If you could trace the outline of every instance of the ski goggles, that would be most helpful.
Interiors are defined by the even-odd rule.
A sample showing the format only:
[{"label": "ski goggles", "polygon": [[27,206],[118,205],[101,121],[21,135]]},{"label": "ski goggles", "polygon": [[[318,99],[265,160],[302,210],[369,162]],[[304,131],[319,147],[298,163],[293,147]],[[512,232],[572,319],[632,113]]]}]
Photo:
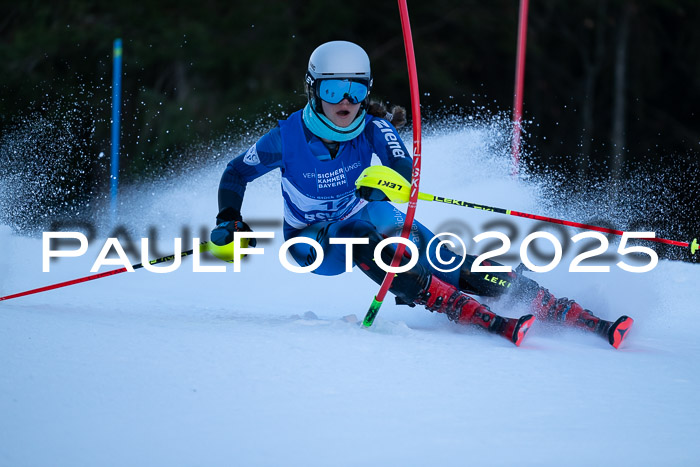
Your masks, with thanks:
[{"label": "ski goggles", "polygon": [[318,86],[318,97],[331,104],[339,104],[346,97],[351,104],[356,104],[361,102],[368,96],[368,87],[366,84],[348,79],[328,79],[321,80]]}]

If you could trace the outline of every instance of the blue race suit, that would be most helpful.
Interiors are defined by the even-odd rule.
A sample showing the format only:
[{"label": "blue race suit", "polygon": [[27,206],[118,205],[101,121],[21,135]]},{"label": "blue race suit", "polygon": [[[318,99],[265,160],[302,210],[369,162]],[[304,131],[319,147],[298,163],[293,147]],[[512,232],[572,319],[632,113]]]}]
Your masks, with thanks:
[{"label": "blue race suit", "polygon": [[[364,169],[372,164],[372,155],[376,155],[381,163],[392,168],[409,180],[412,166],[411,158],[396,130],[388,121],[370,115],[366,116],[365,129],[360,135],[349,141],[339,143],[337,154],[332,159],[326,145],[306,128],[299,110],[272,129],[246,152],[233,159],[228,165],[221,179],[219,191],[219,210],[230,207],[239,212],[247,183],[274,169],[280,169],[282,177],[281,189],[284,200],[284,239],[302,236],[316,240],[324,250],[324,262],[312,272],[322,275],[336,275],[345,271],[345,244],[330,244],[329,239],[341,237],[373,237],[372,251],[376,242],[386,237],[399,236],[405,215],[388,202],[380,201],[367,202],[355,195],[355,180]],[[436,275],[456,286],[459,280],[459,270],[448,273],[436,272],[427,261],[426,245],[433,235],[422,223],[414,222],[410,238],[420,251],[419,263]],[[317,254],[310,244],[298,243],[289,249],[296,262],[303,266],[313,263]],[[381,281],[375,266],[368,260],[360,267],[376,281]],[[441,255],[443,260],[456,255],[443,248]],[[367,267],[375,267],[374,275],[367,272]],[[393,254],[392,248],[387,248],[389,259]],[[431,260],[436,264],[435,253],[431,252]],[[363,250],[358,245],[353,251]]]},{"label": "blue race suit", "polygon": [[[366,115],[364,130],[356,137],[340,144],[332,157],[328,147],[305,127],[300,110],[270,131],[246,152],[233,159],[228,165],[220,182],[218,223],[239,216],[247,183],[274,169],[281,170],[284,205],[284,238],[306,237],[317,241],[324,252],[324,261],[312,272],[322,275],[336,275],[345,271],[345,244],[330,244],[330,238],[369,238],[369,245],[354,245],[353,252],[356,265],[375,282],[381,283],[386,273],[373,260],[374,247],[385,237],[399,236],[405,216],[387,201],[368,202],[355,196],[355,182],[361,171],[372,164],[372,158],[375,154],[381,163],[392,168],[409,180],[412,166],[411,158],[393,126],[387,120]],[[557,299],[531,279],[513,272],[480,274],[470,272],[476,256],[466,254],[462,268],[446,273],[437,270],[429,263],[437,264],[435,250],[427,250],[427,243],[434,235],[419,222],[413,222],[410,239],[419,249],[418,263],[409,271],[396,275],[390,291],[396,295],[398,302],[427,304],[432,294],[430,287],[435,283],[434,292],[440,299],[449,298],[436,306],[454,320],[470,322],[475,315],[485,323],[506,322],[486,309],[479,308],[479,316],[473,309],[463,317],[463,311],[470,302],[461,297],[450,303],[455,296],[444,287],[446,282],[464,292],[485,296],[500,296],[511,288],[509,296],[530,304],[538,315],[553,320],[569,315],[571,323],[595,323],[597,318],[567,298]],[[317,251],[308,243],[298,243],[288,249],[298,264],[306,266],[315,262]],[[461,262],[462,258],[444,248],[438,253],[443,260]],[[382,260],[388,264],[393,256],[392,248],[386,247],[382,253]],[[575,319],[570,311],[574,304],[579,311]],[[493,328],[493,332],[501,332],[503,326]],[[441,281],[431,281],[434,275]],[[443,298],[441,289],[448,292]]]}]

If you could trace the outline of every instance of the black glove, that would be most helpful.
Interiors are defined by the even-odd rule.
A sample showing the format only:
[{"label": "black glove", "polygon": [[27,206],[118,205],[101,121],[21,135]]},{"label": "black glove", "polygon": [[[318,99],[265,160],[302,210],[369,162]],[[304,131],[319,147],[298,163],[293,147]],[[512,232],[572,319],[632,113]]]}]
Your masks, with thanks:
[{"label": "black glove", "polygon": [[357,197],[364,199],[368,201],[389,201],[389,198],[379,189],[369,187],[365,186],[360,186],[355,192]]},{"label": "black glove", "polygon": [[[252,229],[242,220],[223,221],[214,229],[212,231],[210,235],[210,240],[215,244],[219,246],[223,246],[232,242],[234,238],[234,232],[252,232]],[[257,239],[250,237],[248,245],[251,247],[255,247],[257,243]]]}]

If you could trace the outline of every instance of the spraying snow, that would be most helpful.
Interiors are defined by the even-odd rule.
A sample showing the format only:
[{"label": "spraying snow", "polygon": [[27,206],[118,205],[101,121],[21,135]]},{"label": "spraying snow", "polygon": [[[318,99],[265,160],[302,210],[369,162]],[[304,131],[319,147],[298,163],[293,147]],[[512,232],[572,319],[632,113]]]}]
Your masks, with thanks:
[{"label": "spraying snow", "polygon": [[[570,273],[567,268],[577,251],[570,244],[559,266],[549,273],[529,275],[559,296],[569,296],[607,320],[627,313],[636,319],[632,334],[617,352],[599,337],[537,323],[519,349],[501,338],[449,322],[444,316],[386,301],[373,327],[366,331],[358,325],[379,287],[357,271],[334,278],[292,273],[281,266],[276,254],[281,244],[279,177],[275,172],[249,185],[242,213],[256,231],[274,231],[275,239],[258,243],[266,253],[245,259],[241,273],[195,273],[188,258],[176,272],[165,274],[137,271],[0,303],[0,465],[337,465],[591,465],[613,462],[617,465],[679,465],[699,462],[700,406],[695,402],[700,384],[700,345],[697,338],[698,265],[661,260],[651,272],[634,275],[615,266],[616,261],[635,261],[617,255],[613,241],[603,262],[611,266],[609,273]],[[543,215],[554,214],[546,186],[537,181],[517,182],[510,177],[506,126],[499,119],[453,124],[448,131],[428,131],[423,141],[423,192]],[[159,236],[156,248],[167,255],[184,229],[194,236],[212,227],[219,179],[226,157],[207,167],[167,181],[139,185],[123,194],[120,221],[136,240],[155,228]],[[50,273],[42,273],[42,241],[18,236],[0,226],[0,296],[89,274],[105,238],[94,238],[86,256],[53,260]],[[416,218],[437,232],[450,229],[464,238],[471,252],[489,249],[468,239],[487,230],[503,230],[512,241],[511,251],[499,260],[514,267],[519,263],[519,244],[531,230],[545,228],[535,222],[434,203],[420,203]],[[566,218],[582,222],[596,214],[578,209],[574,198]],[[519,316],[523,310],[493,303],[493,309],[504,316]],[[562,242],[578,230],[552,230]],[[546,242],[539,244],[545,258],[549,252]],[[203,257],[205,266],[223,265]]]}]

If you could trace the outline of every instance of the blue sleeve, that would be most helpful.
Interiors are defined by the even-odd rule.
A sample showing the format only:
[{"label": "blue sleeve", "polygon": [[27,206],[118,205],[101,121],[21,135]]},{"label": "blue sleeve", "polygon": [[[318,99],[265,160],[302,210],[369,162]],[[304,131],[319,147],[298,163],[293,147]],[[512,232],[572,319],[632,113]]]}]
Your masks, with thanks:
[{"label": "blue sleeve", "polygon": [[412,159],[409,152],[400,137],[395,127],[385,119],[374,117],[367,122],[366,129],[366,135],[375,152],[383,164],[395,170],[410,182],[412,171]]},{"label": "blue sleeve", "polygon": [[217,218],[217,224],[224,221],[239,218],[247,183],[258,178],[276,168],[281,167],[282,155],[282,145],[279,124],[262,137],[246,151],[229,162],[221,178],[218,193],[219,214]]}]

